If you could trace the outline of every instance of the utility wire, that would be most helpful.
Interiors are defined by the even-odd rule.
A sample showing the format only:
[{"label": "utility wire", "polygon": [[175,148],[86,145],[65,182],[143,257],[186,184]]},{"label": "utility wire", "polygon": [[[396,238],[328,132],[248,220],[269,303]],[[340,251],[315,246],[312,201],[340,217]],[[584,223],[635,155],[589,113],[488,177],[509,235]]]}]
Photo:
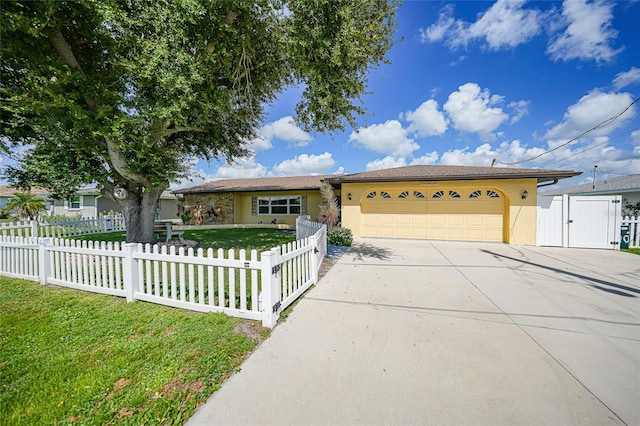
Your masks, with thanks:
[{"label": "utility wire", "polygon": [[581,151],[570,155],[564,158],[545,164],[545,168],[555,164],[560,163],[571,158],[590,150],[606,144],[627,135],[637,130],[640,130],[640,126],[615,136],[603,142],[591,146],[586,148]]},{"label": "utility wire", "polygon": [[560,145],[552,149],[546,151],[540,154],[525,160],[514,162],[503,162],[493,158],[492,166],[498,163],[505,165],[515,165],[531,161],[565,146],[598,129],[606,126],[612,123],[616,120],[628,110],[635,104],[640,101],[640,98],[637,98],[627,106],[619,112],[613,116],[607,119],[593,127],[585,131],[579,135]]}]

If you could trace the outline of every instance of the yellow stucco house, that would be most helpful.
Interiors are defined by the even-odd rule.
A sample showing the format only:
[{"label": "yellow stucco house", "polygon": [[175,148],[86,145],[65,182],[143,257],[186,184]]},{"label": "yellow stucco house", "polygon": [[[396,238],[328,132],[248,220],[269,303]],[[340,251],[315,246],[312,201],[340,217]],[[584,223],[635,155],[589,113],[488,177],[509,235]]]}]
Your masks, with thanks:
[{"label": "yellow stucco house", "polygon": [[539,186],[555,183],[560,179],[580,175],[577,171],[513,168],[427,165],[417,165],[354,174],[245,179],[219,180],[175,191],[182,199],[180,210],[195,217],[196,224],[224,223],[246,224],[267,223],[284,223],[293,226],[298,215],[309,215],[314,219],[318,218],[321,199],[319,188],[323,181],[332,185],[341,205],[341,225],[351,229],[355,237],[380,237],[499,242],[536,245],[536,194]]}]

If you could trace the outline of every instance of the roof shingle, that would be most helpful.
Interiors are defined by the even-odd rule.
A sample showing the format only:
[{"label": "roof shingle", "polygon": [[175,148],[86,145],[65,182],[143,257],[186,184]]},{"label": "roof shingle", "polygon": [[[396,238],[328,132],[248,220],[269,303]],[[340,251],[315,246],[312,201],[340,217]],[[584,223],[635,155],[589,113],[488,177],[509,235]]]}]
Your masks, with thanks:
[{"label": "roof shingle", "polygon": [[596,194],[609,193],[618,191],[623,192],[640,191],[640,174],[633,174],[635,175],[622,176],[611,179],[608,179],[595,182],[595,188],[593,183],[589,183],[556,189],[542,193],[542,195],[583,194]]},{"label": "roof shingle", "polygon": [[264,178],[238,179],[218,180],[209,182],[191,187],[174,190],[173,192],[178,194],[226,192],[272,191],[296,190],[315,189],[319,189],[323,180],[333,175],[316,175],[312,176],[304,176],[284,177]]}]

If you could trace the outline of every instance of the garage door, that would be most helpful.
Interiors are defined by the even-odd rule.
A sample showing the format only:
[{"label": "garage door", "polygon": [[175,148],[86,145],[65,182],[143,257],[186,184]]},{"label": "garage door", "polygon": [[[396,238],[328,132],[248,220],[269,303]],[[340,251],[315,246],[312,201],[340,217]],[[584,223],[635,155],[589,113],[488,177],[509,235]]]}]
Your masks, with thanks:
[{"label": "garage door", "polygon": [[380,237],[503,242],[504,198],[498,191],[488,188],[451,189],[444,187],[430,190],[409,188],[405,189],[374,189],[366,191],[361,203],[361,228],[363,236]]}]

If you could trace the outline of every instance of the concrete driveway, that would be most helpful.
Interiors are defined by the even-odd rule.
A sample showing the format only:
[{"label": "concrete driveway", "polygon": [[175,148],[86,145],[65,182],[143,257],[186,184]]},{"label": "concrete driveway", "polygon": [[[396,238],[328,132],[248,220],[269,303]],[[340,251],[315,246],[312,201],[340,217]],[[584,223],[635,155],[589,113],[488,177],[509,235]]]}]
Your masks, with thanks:
[{"label": "concrete driveway", "polygon": [[640,256],[612,251],[512,246],[500,244],[402,240],[360,239],[295,308],[287,321],[277,326],[270,337],[244,363],[240,372],[229,379],[190,420],[189,425],[237,424],[487,424],[575,425],[640,424]]}]

